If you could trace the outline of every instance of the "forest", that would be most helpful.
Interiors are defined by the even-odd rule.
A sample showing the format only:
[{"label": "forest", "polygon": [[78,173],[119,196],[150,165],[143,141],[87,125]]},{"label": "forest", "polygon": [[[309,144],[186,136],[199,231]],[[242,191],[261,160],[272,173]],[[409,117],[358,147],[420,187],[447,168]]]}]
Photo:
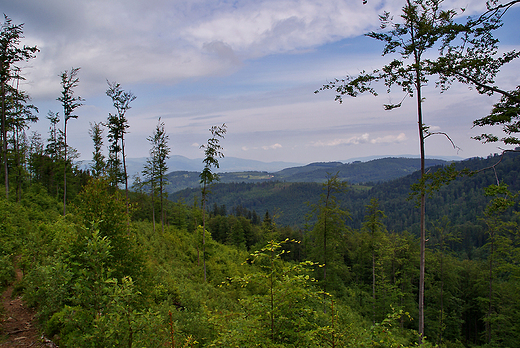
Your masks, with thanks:
[{"label": "forest", "polygon": [[[520,252],[518,199],[520,86],[510,92],[495,85],[494,79],[501,67],[520,56],[519,51],[500,52],[492,31],[500,27],[503,13],[518,2],[489,1],[486,13],[456,23],[456,11],[440,9],[441,1],[404,1],[402,23],[394,23],[388,13],[380,17],[387,32],[366,34],[385,43],[385,54],[398,52],[401,57],[381,69],[329,82],[316,92],[336,91],[336,101],[366,92],[376,94],[374,82],[417,96],[421,157],[419,171],[389,181],[350,183],[333,170],[324,173],[320,184],[310,180],[219,183],[219,160],[224,157],[225,124],[210,127],[197,188],[168,194],[169,177],[166,161],[171,151],[164,123],[159,119],[153,133],[148,138],[151,153],[139,176],[132,184],[127,173],[125,139],[129,127],[126,115],[136,97],[116,82],[108,81],[106,94],[115,108],[103,122],[93,123],[89,132],[93,143],[92,164],[87,170],[79,167],[77,152],[67,138],[67,127],[85,101],[74,93],[81,80],[79,67],[61,72],[61,95],[56,96],[64,111],[47,113],[49,128],[46,138],[36,132],[29,133],[31,123],[38,122],[38,109],[18,86],[24,72],[18,65],[35,57],[40,49],[35,46],[22,46],[23,24],[16,24],[5,14],[0,35],[2,131],[0,215],[0,287],[2,291],[14,283],[14,294],[35,310],[41,337],[61,347],[417,347],[515,347],[520,338]],[[480,94],[499,94],[501,99],[486,116],[474,121],[475,127],[491,126],[492,132],[475,137],[481,142],[497,142],[509,149],[489,157],[436,165],[425,170],[424,139],[438,134],[421,121],[421,88],[432,76],[445,92],[455,82],[471,85]],[[427,49],[440,50],[437,60],[421,58]],[[11,333],[1,329],[0,344],[9,343]],[[14,282],[19,271],[24,277]],[[2,314],[2,325],[9,320]],[[389,110],[400,105],[385,105]]]}]

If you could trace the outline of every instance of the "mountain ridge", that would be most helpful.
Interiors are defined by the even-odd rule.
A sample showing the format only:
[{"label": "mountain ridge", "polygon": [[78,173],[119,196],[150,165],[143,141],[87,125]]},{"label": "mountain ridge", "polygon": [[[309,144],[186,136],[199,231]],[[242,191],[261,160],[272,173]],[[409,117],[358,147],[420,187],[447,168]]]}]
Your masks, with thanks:
[{"label": "mountain ridge", "polygon": [[[497,177],[514,192],[520,190],[520,153],[508,153],[502,159],[497,155],[484,158],[477,157],[454,163],[457,170],[466,168],[473,172],[473,175],[461,177],[442,187],[428,199],[428,221],[434,221],[446,216],[456,225],[463,225],[467,222],[478,222],[480,215],[491,198],[484,195],[484,188],[492,184],[496,184]],[[262,216],[267,210],[272,215],[277,216],[277,222],[282,226],[304,226],[305,218],[311,209],[305,202],[316,203],[323,192],[323,185],[316,182],[293,182],[272,180],[261,182],[249,182],[219,183],[214,185],[208,201],[208,207],[223,206],[230,211],[237,207],[254,211]],[[381,210],[389,217],[385,221],[389,230],[407,230],[414,233],[418,231],[420,216],[414,199],[410,199],[411,190],[410,186],[420,178],[420,171],[415,171],[398,178],[377,183],[359,184],[349,183],[349,190],[343,194],[338,194],[337,198],[350,213],[348,224],[354,228],[361,228],[366,213],[365,208],[371,198],[378,198]],[[192,188],[176,192],[168,197],[174,201],[180,200],[192,205],[194,197],[200,197],[200,188]],[[501,161],[500,165],[492,170],[482,170],[496,164]],[[467,233],[466,238],[473,239],[478,237]],[[441,164],[430,168],[434,171],[442,167]]]},{"label": "mountain ridge", "polygon": [[[419,169],[420,167],[420,159],[416,158],[383,158],[364,162],[343,163],[339,162],[317,162],[302,166],[286,168],[276,172],[258,171],[250,171],[228,172],[219,173],[221,183],[250,183],[275,181],[296,182],[311,182],[322,183],[326,181],[328,176],[337,173],[339,179],[354,184],[370,182],[382,182],[405,176]],[[188,188],[198,188],[200,184],[199,172],[193,171],[173,171],[166,175],[168,183],[165,190],[170,194]],[[426,166],[444,165],[451,162],[437,159],[426,159]]]}]

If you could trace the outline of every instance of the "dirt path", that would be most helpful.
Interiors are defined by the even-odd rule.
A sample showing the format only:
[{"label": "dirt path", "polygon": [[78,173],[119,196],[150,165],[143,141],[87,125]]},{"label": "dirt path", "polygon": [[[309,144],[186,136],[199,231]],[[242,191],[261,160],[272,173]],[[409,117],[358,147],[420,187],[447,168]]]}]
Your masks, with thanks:
[{"label": "dirt path", "polygon": [[[35,318],[36,312],[32,309],[27,307],[20,296],[12,298],[14,287],[12,283],[4,292],[1,297],[3,308],[1,312],[0,327],[0,347],[31,347],[35,348],[42,347],[57,347],[49,341],[41,338],[37,326],[37,322]],[[16,269],[16,283],[22,279],[23,275],[22,270]]]}]

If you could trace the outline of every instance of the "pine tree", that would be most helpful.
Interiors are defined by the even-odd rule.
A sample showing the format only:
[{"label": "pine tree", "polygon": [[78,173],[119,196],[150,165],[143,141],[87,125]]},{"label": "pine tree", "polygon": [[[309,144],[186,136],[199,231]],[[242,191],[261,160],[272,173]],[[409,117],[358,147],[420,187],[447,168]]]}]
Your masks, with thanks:
[{"label": "pine tree", "polygon": [[105,162],[105,157],[102,152],[103,140],[103,123],[99,122],[94,124],[90,123],[91,129],[90,127],[89,133],[91,137],[94,144],[93,158],[93,162],[91,166],[92,172],[92,177],[97,178],[104,174],[106,165]]}]

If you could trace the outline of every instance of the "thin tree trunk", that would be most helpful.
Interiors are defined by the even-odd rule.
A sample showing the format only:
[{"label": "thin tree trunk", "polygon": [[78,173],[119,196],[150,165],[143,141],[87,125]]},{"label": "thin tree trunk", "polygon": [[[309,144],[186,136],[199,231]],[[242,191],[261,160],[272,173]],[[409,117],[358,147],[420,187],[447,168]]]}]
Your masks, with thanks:
[{"label": "thin tree trunk", "polygon": [[160,181],[160,202],[161,216],[162,232],[164,235],[164,217],[163,200],[163,180],[161,176]]},{"label": "thin tree trunk", "polygon": [[21,201],[22,179],[22,175],[23,173],[21,169],[20,151],[19,142],[20,141],[19,136],[19,130],[16,126],[14,133],[15,131],[14,138],[14,148],[16,163],[16,190],[17,202]]},{"label": "thin tree trunk", "polygon": [[206,182],[204,182],[203,192],[203,205],[202,209],[203,219],[203,262],[204,278],[204,282],[206,282],[206,266],[205,247],[205,232],[206,230],[205,225],[206,219],[205,215],[206,207]]},{"label": "thin tree trunk", "polygon": [[130,220],[129,209],[128,188],[128,180],[126,164],[125,148],[124,139],[124,135],[121,137],[122,151],[123,168],[125,183],[125,192],[126,206],[127,220],[127,224],[129,227]]},{"label": "thin tree trunk", "polygon": [[[419,288],[419,332],[421,343],[424,336],[424,307],[425,275],[425,216],[426,212],[425,207],[426,196],[425,198],[424,188],[421,188],[421,194],[420,199],[421,203],[420,222],[420,265]],[[420,96],[420,92],[418,92],[419,127],[420,131],[421,162],[421,181],[424,177],[425,173],[425,159],[424,142],[421,105]]]},{"label": "thin tree trunk", "polygon": [[[420,202],[420,264],[419,287],[418,312],[419,312],[419,326],[418,330],[419,336],[419,342],[421,346],[424,335],[424,299],[425,263],[425,217],[426,213],[425,204],[426,199],[424,189],[424,187],[421,187]],[[415,44],[415,33],[414,24],[410,23],[410,34],[414,51],[415,71],[415,83],[417,102],[418,126],[419,133],[420,147],[421,175],[421,182],[423,181],[425,174],[425,150],[423,124],[422,105],[421,80],[422,75],[420,66],[421,58],[420,53]],[[412,7],[410,0],[408,0],[408,7]]]},{"label": "thin tree trunk", "polygon": [[325,209],[326,209],[325,213],[324,230],[324,265],[323,270],[324,268],[323,281],[323,288],[324,292],[323,297],[324,313],[326,313],[326,296],[327,286],[326,279],[327,271],[326,273],[327,261],[327,213],[328,197],[327,195],[327,200]]},{"label": "thin tree trunk", "polygon": [[156,231],[155,211],[155,203],[154,198],[155,194],[154,189],[154,183],[152,180],[151,184],[152,188],[151,193],[152,211],[152,215],[153,227],[154,235]]},{"label": "thin tree trunk", "polygon": [[488,292],[488,311],[487,315],[488,319],[485,324],[487,333],[487,343],[490,344],[492,336],[491,327],[491,322],[490,320],[493,308],[492,306],[493,286],[493,267],[494,247],[495,235],[492,229],[490,233],[491,245],[489,265],[489,269]]},{"label": "thin tree trunk", "polygon": [[271,249],[271,264],[270,285],[270,303],[271,309],[270,313],[271,327],[271,339],[274,344],[274,294],[273,290],[274,286],[273,278],[274,268],[274,249]]},{"label": "thin tree trunk", "polygon": [[64,123],[64,186],[63,207],[63,216],[67,215],[66,214],[66,204],[67,184],[66,176],[67,168],[67,120],[65,120]]},{"label": "thin tree trunk", "polygon": [[5,101],[5,81],[2,81],[2,87],[1,85],[2,95],[2,120],[1,124],[2,138],[2,147],[3,151],[2,152],[4,165],[5,185],[5,191],[6,199],[10,198],[9,197],[9,177],[8,173],[7,152],[6,122]]},{"label": "thin tree trunk", "polygon": [[443,299],[444,293],[444,270],[443,259],[444,247],[440,250],[442,250],[440,263],[441,279],[441,286],[440,303],[441,307],[440,320],[440,333],[439,342],[437,343],[441,344],[442,342],[442,337],[444,329],[443,330],[444,314],[444,297]]},{"label": "thin tree trunk", "polygon": [[375,316],[376,318],[375,309],[376,297],[375,286],[376,282],[375,271],[375,260],[374,241],[374,232],[372,235],[372,292],[373,302],[372,306],[373,312],[373,324],[375,324]]}]

